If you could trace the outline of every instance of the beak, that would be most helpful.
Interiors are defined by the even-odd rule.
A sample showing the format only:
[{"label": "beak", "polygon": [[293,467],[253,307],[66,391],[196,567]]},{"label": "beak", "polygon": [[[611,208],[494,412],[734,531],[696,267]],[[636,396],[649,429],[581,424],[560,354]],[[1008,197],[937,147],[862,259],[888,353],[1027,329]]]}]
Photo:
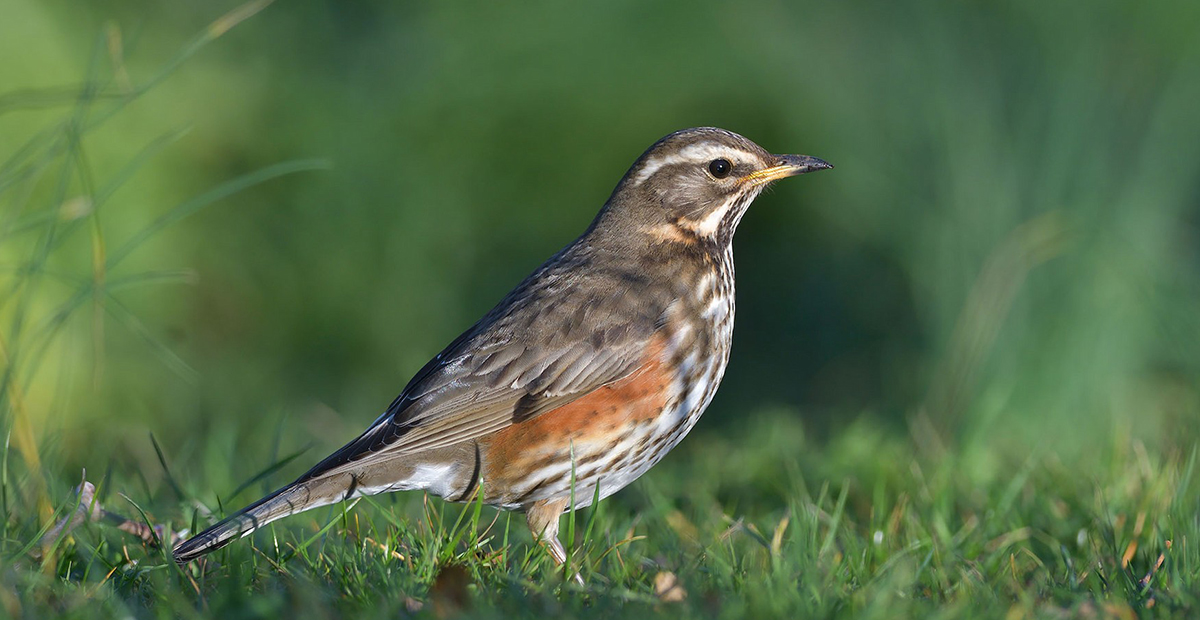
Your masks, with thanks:
[{"label": "beak", "polygon": [[755,185],[768,183],[780,179],[823,169],[830,169],[834,166],[819,158],[803,155],[776,155],[776,165],[754,172],[746,176],[745,180]]}]

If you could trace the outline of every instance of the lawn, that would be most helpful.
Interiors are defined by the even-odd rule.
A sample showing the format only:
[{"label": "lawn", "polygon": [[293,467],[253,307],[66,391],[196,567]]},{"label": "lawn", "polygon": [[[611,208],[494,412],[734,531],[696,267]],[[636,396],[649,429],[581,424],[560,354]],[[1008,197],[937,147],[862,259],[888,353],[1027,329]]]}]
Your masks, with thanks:
[{"label": "lawn", "polygon": [[[545,617],[614,618],[1192,618],[1200,616],[1200,249],[1199,3],[1100,1],[1092,12],[1030,0],[970,5],[952,2],[756,3],[732,13],[721,3],[604,4],[591,20],[550,2],[529,13],[487,4],[469,12],[396,3],[202,3],[155,14],[136,4],[18,0],[1,21],[0,115],[0,614],[12,618]],[[779,152],[808,152],[838,166],[760,196],[738,231],[738,325],[726,381],[692,435],[645,476],[601,504],[563,516],[569,566],[556,568],[516,514],[409,493],[366,498],[291,516],[186,567],[171,562],[168,546],[295,477],[362,430],[426,361],[540,262],[580,232],[636,154],[670,129],[721,123]]]},{"label": "lawn", "polygon": [[[450,504],[415,493],[379,496],[291,517],[198,563],[179,568],[159,549],[105,522],[83,524],[60,540],[37,544],[45,524],[31,507],[14,503],[16,481],[6,477],[3,608],[11,617],[411,617],[872,617],[1191,617],[1200,607],[1200,561],[1196,451],[1154,452],[1126,431],[1114,430],[1109,442],[1068,460],[1046,450],[1004,455],[981,438],[930,461],[913,452],[910,442],[860,423],[821,441],[807,436],[794,417],[763,412],[735,432],[697,432],[646,477],[604,503],[564,517],[563,532],[586,586],[575,586],[530,539],[522,517],[474,505]],[[105,476],[95,497],[108,511],[176,529],[204,523],[222,509],[201,481],[177,474],[190,466],[165,458],[173,482],[149,495],[135,476]],[[225,506],[246,502],[280,478],[268,475],[219,500]],[[60,512],[74,508],[67,493],[58,492]]]}]

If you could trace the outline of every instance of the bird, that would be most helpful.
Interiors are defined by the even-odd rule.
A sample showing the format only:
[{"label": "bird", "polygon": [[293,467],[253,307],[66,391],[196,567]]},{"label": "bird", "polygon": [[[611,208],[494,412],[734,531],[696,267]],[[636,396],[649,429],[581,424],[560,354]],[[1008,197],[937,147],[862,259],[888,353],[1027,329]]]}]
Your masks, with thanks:
[{"label": "bird", "polygon": [[386,410],[361,434],[292,482],[174,547],[174,560],[183,565],[285,516],[357,497],[395,491],[423,491],[453,502],[479,501],[504,510],[524,512],[532,534],[559,566],[569,559],[557,535],[562,514],[612,495],[643,475],[688,434],[712,400],[729,362],[735,311],[733,235],[751,203],[768,185],[783,178],[832,167],[826,160],[804,155],[774,155],[739,134],[713,127],[696,127],[673,132],[651,145],[627,171],[583,234],[557,252],[415,374]]}]

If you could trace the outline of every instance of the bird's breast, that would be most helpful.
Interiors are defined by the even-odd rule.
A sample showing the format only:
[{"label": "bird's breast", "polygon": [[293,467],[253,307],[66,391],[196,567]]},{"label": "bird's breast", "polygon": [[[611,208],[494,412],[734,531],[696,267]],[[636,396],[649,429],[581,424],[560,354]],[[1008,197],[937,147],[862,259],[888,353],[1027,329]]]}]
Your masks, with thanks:
[{"label": "bird's breast", "polygon": [[712,399],[728,362],[734,311],[732,269],[708,264],[703,271],[680,274],[659,323],[660,327],[648,341],[640,366],[627,377],[598,389],[556,409],[504,429],[482,440],[483,476],[488,495],[487,502],[509,508],[522,508],[535,502],[564,497],[573,491],[577,508],[590,504],[594,495],[605,498],[642,475],[685,437]]},{"label": "bird's breast", "polygon": [[732,256],[724,256],[706,268],[686,293],[680,295],[676,303],[668,309],[663,328],[668,332],[668,346],[664,354],[669,356],[669,365],[675,368],[676,380],[672,404],[660,419],[660,425],[665,432],[673,434],[678,430],[683,431],[671,440],[676,443],[688,431],[711,401],[722,378],[729,359],[734,322],[735,302]]}]

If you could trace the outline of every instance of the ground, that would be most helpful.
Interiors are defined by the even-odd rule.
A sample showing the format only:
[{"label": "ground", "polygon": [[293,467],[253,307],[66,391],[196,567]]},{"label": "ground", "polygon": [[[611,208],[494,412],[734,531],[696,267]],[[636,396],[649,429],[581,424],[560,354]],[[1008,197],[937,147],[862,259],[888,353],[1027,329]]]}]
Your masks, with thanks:
[{"label": "ground", "polygon": [[[46,549],[37,540],[49,523],[16,502],[12,479],[7,479],[2,608],[12,617],[278,617],[290,614],[332,617],[860,617],[1188,617],[1199,609],[1200,591],[1195,450],[1157,454],[1121,432],[1094,453],[1065,456],[1052,452],[1017,457],[983,445],[959,446],[935,457],[917,454],[906,436],[873,428],[867,417],[821,440],[806,436],[799,417],[767,414],[738,432],[698,432],[642,480],[598,506],[564,518],[563,534],[586,585],[578,588],[531,542],[522,517],[474,505],[449,504],[414,493],[381,496],[293,517],[193,564],[178,569],[163,552],[104,522],[83,524]],[[115,473],[102,483],[98,497],[106,509],[176,528],[194,517],[197,526],[208,522],[190,488],[140,498],[134,478]],[[223,503],[240,505],[279,480],[269,475]],[[73,509],[69,490],[55,496],[61,512]]]}]

